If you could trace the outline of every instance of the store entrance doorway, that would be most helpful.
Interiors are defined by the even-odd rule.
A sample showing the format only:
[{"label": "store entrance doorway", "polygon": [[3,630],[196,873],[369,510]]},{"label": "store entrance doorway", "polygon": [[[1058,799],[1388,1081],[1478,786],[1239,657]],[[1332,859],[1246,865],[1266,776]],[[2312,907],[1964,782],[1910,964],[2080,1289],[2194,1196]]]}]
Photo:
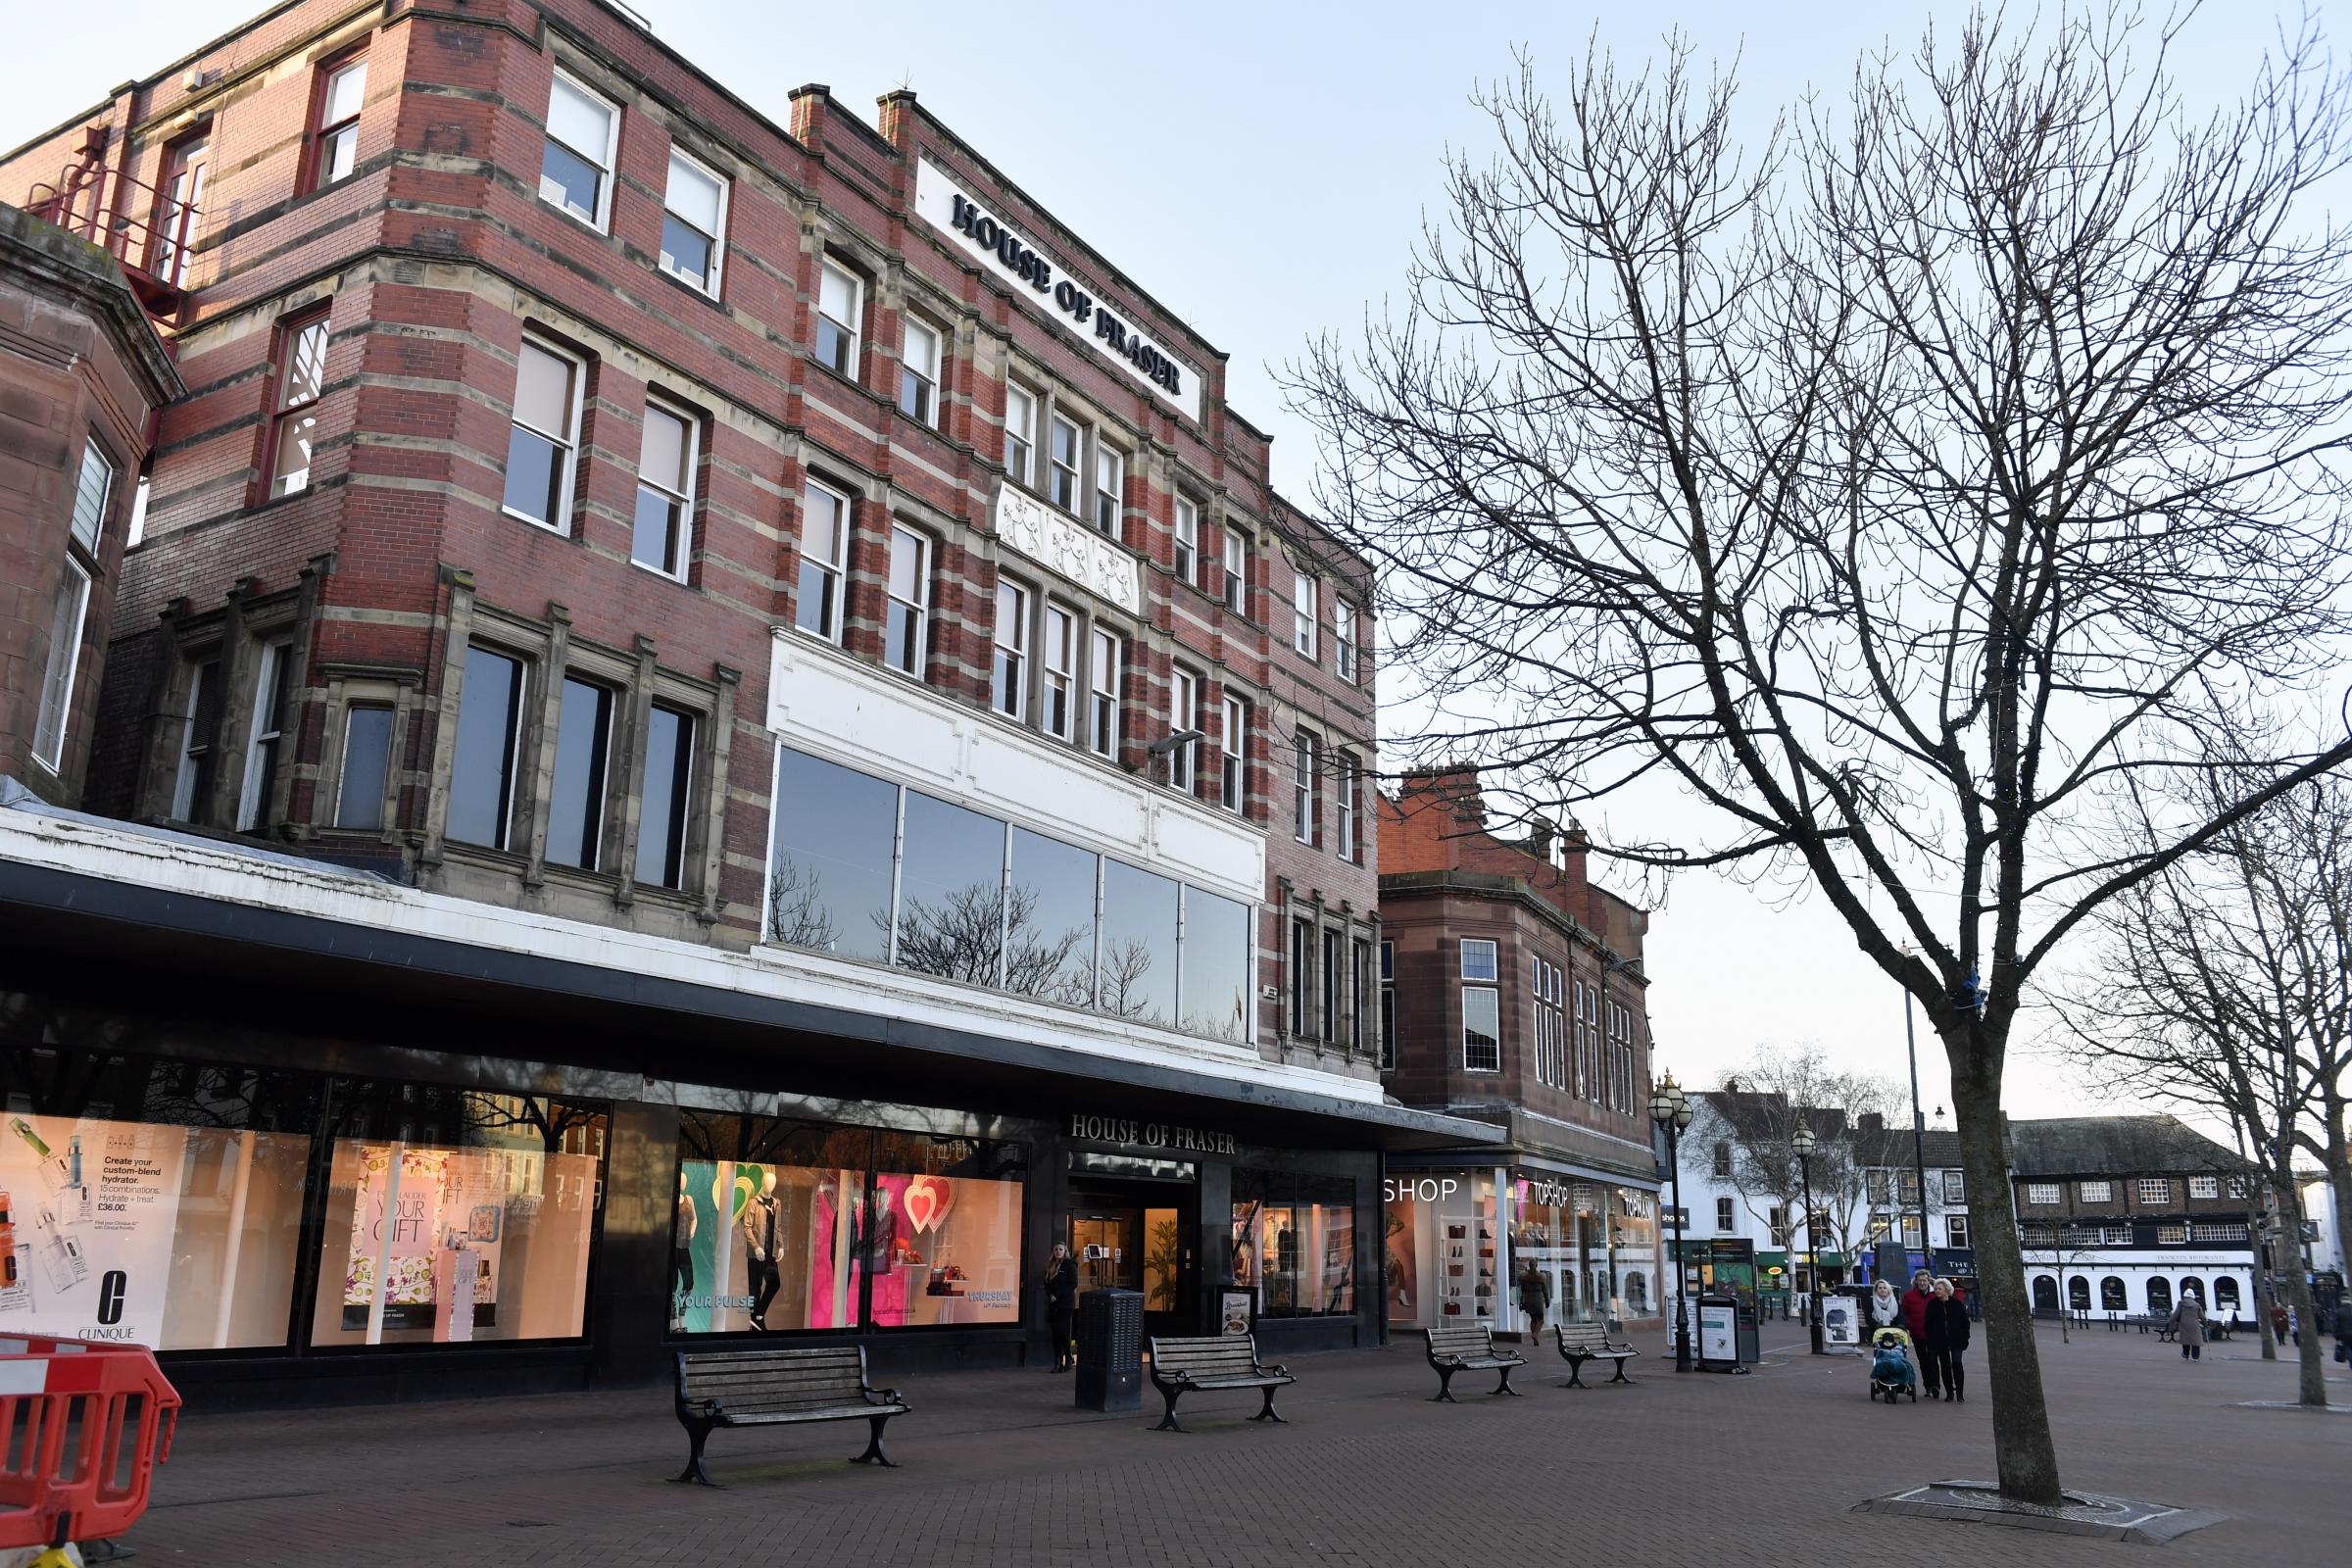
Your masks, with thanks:
[{"label": "store entrance doorway", "polygon": [[[1080,1162],[1107,1163],[1112,1156],[1073,1154],[1064,1235],[1077,1267],[1080,1293],[1108,1287],[1136,1291],[1144,1296],[1146,1335],[1191,1335],[1199,1331],[1197,1259],[1190,1239],[1198,1233],[1198,1182],[1085,1168]],[[1136,1165],[1170,1166],[1191,1177],[1196,1169],[1188,1163],[1138,1160]]]}]

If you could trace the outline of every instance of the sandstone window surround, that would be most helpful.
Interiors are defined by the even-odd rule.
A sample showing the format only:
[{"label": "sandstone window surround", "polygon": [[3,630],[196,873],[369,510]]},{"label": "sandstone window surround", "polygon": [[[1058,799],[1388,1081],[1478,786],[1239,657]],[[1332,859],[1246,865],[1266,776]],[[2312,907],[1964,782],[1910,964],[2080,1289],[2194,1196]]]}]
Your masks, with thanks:
[{"label": "sandstone window surround", "polygon": [[435,708],[438,738],[420,858],[430,865],[453,859],[516,872],[526,888],[556,884],[607,893],[617,906],[661,902],[711,924],[719,915],[717,882],[737,672],[720,664],[708,681],[660,665],[653,639],[640,636],[626,652],[574,637],[565,607],[551,604],[543,621],[476,603],[468,574],[457,571],[448,615],[450,654]]}]

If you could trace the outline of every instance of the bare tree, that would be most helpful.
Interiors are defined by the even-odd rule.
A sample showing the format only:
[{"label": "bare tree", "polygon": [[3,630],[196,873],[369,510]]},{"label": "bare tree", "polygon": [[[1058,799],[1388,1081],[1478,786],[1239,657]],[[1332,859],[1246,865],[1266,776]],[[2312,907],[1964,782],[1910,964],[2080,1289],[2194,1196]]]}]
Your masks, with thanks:
[{"label": "bare tree", "polygon": [[1731,80],[1700,81],[1683,42],[1637,77],[1595,53],[1572,72],[1557,114],[1527,66],[1489,98],[1494,153],[1451,161],[1445,217],[1426,233],[1400,317],[1369,324],[1360,344],[1323,340],[1289,373],[1294,403],[1320,432],[1322,509],[1383,570],[1388,639],[1432,716],[1409,760],[1482,762],[1494,803],[1515,786],[1528,812],[1557,817],[1656,779],[1701,807],[1721,831],[1595,833],[1594,851],[1658,869],[1720,866],[1810,887],[1845,919],[1864,955],[1916,998],[1945,1051],[1978,1233],[2001,1492],[2050,1504],[2061,1494],[2001,1152],[1999,1100],[2011,1028],[2038,969],[2089,914],[2273,797],[2352,758],[2341,732],[2154,848],[2100,837],[2116,788],[2135,771],[2198,766],[2186,737],[2229,705],[2336,708],[2328,659],[2346,622],[2346,475],[2335,461],[2352,385],[2352,236],[2315,210],[2311,193],[2346,163],[2346,89],[2310,33],[2287,38],[2235,106],[2196,120],[2174,97],[2160,36],[2128,15],[2090,12],[2009,23],[1980,15],[1903,58],[1864,60],[1841,105],[1806,104],[1749,150],[1735,135]]},{"label": "bare tree", "polygon": [[[1807,1187],[1831,1248],[1851,1259],[1862,1243],[1868,1212],[1861,1120],[1867,1114],[1886,1115],[1896,1100],[1892,1085],[1881,1079],[1835,1069],[1818,1048],[1765,1048],[1736,1072],[1726,1074],[1713,1104],[1733,1142],[1730,1182],[1750,1213],[1770,1226],[1773,1208],[1783,1216],[1776,1246],[1790,1247],[1803,1212]],[[1811,1128],[1817,1144],[1808,1160],[1798,1159],[1793,1140],[1800,1125]],[[1823,1250],[1823,1241],[1808,1234],[1807,1251]]]},{"label": "bare tree", "polygon": [[[2300,1149],[2327,1149],[2308,1129],[2321,1108],[2319,1062],[2339,1074],[2352,1024],[2334,998],[2344,961],[2326,915],[2342,863],[2333,844],[2346,818],[2341,783],[2323,781],[2303,785],[2227,829],[2208,853],[2177,862],[2111,903],[2096,918],[2097,962],[2061,1012],[2082,1051],[2110,1080],[2134,1092],[2227,1114],[2275,1195],[2289,1256],[2284,1270],[2287,1298],[2306,1325],[2316,1322],[2304,1256],[2294,1161]],[[2300,1345],[2300,1399],[2314,1406],[2328,1403],[2316,1332]],[[2202,808],[2229,786],[2211,773],[2194,785]],[[2244,727],[2227,725],[2216,741],[2235,754]],[[2153,808],[2141,814],[2142,835],[2155,833]]]}]

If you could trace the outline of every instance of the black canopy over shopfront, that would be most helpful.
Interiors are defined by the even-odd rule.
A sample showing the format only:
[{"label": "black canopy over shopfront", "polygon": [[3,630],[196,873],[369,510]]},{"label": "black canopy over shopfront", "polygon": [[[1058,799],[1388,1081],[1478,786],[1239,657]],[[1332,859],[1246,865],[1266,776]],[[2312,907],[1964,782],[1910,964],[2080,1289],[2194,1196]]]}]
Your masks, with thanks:
[{"label": "black canopy over shopfront", "polygon": [[1384,1334],[1381,1178],[1386,1151],[1459,1144],[1461,1122],[1260,1080],[1248,1065],[1193,1071],[691,981],[0,859],[0,1067],[8,1100],[0,1161],[19,1284],[0,1288],[0,1324],[157,1344],[197,1397],[259,1399],[637,1382],[663,1374],[665,1349],[710,1336],[864,1340],[878,1362],[1019,1361],[1043,1350],[1042,1271],[1053,1242],[1070,1243],[1088,1283],[1140,1289],[1157,1330],[1206,1332],[1244,1315],[1279,1349],[1373,1344]]}]

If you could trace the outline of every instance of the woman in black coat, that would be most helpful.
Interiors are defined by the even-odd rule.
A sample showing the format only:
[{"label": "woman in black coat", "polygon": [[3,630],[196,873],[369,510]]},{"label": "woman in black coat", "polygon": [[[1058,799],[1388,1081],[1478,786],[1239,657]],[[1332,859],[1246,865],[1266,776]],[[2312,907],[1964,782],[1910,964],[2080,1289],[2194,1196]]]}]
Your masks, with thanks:
[{"label": "woman in black coat", "polygon": [[1930,1368],[1926,1380],[1932,1389],[1940,1387],[1944,1400],[1964,1402],[1963,1356],[1971,1342],[1971,1321],[1964,1302],[1956,1296],[1951,1281],[1941,1278],[1935,1282],[1933,1296],[1926,1312],[1922,1350]]},{"label": "woman in black coat", "polygon": [[1057,1244],[1053,1247],[1044,1282],[1048,1321],[1055,1356],[1053,1372],[1061,1373],[1074,1367],[1072,1344],[1078,1271],[1065,1244]]}]

